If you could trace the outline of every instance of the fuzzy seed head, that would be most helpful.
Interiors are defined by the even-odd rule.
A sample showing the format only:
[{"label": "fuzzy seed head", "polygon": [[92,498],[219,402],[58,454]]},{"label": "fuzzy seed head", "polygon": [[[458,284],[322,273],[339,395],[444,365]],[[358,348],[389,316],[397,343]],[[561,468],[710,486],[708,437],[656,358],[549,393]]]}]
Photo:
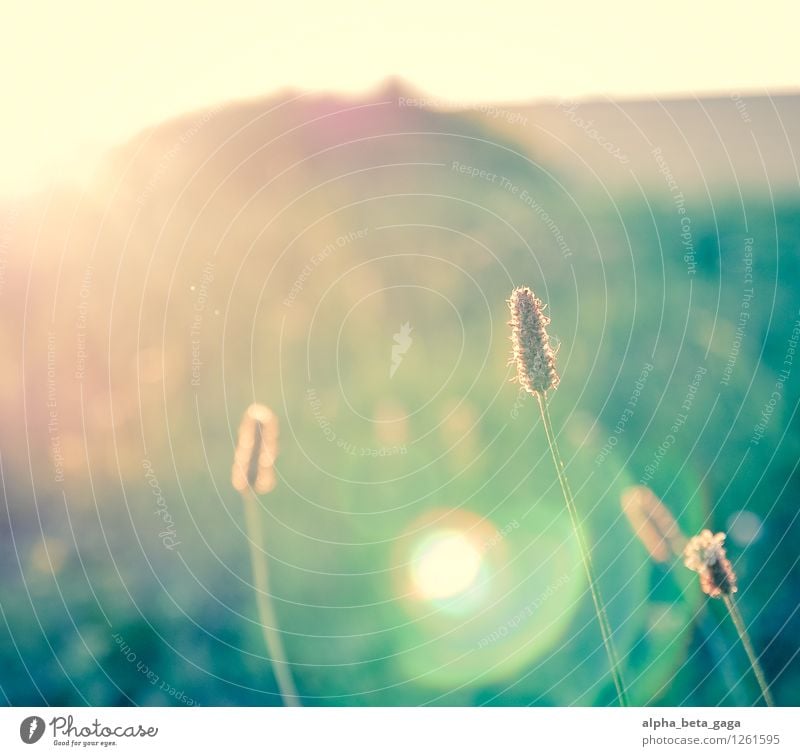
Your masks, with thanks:
[{"label": "fuzzy seed head", "polygon": [[735,573],[723,546],[726,536],[723,532],[715,534],[705,528],[700,534],[690,539],[684,550],[684,565],[699,574],[702,591],[712,597],[717,598],[723,595],[729,595],[737,591],[737,582]]},{"label": "fuzzy seed head", "polygon": [[654,560],[658,562],[666,562],[671,558],[682,554],[686,546],[687,540],[670,511],[651,489],[643,485],[626,488],[621,497],[622,508],[634,531]]},{"label": "fuzzy seed head", "polygon": [[278,450],[278,420],[274,413],[266,406],[259,404],[251,404],[245,412],[239,427],[237,443],[232,470],[232,485],[238,492],[244,492],[251,488],[257,493],[262,494],[267,493],[275,487],[276,481],[274,466]]},{"label": "fuzzy seed head", "polygon": [[550,324],[550,318],[543,313],[544,305],[528,287],[518,287],[512,292],[509,304],[511,315],[510,324],[512,328],[512,357],[510,363],[516,365],[518,382],[530,394],[544,394],[547,390],[556,388],[560,380],[555,368],[555,356],[545,327]]}]

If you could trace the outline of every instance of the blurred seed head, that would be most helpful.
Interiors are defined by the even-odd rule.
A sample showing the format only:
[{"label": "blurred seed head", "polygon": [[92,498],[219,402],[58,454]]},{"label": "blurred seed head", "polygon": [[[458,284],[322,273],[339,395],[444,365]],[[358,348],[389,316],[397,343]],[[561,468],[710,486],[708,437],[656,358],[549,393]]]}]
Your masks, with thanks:
[{"label": "blurred seed head", "polygon": [[44,537],[40,540],[35,542],[31,550],[30,554],[32,566],[39,572],[48,575],[57,575],[62,569],[66,563],[69,551],[66,543],[59,538]]},{"label": "blurred seed head", "polygon": [[545,306],[528,287],[517,287],[512,293],[509,302],[511,317],[509,324],[512,328],[512,357],[509,364],[516,364],[518,381],[527,392],[533,394],[544,394],[547,390],[556,388],[560,380],[555,368],[555,356],[545,327],[550,324],[550,319],[543,312]]},{"label": "blurred seed head", "polygon": [[677,522],[669,510],[649,487],[642,485],[626,488],[621,497],[621,506],[635,533],[656,562],[668,562],[673,556],[682,556],[687,541]]},{"label": "blurred seed head", "polygon": [[238,492],[244,492],[251,488],[257,493],[263,494],[273,490],[276,484],[274,465],[278,450],[278,421],[276,415],[266,406],[259,404],[252,404],[247,409],[240,424],[232,471],[232,485]]},{"label": "blurred seed head", "polygon": [[684,550],[684,564],[690,569],[699,573],[702,591],[713,598],[735,593],[737,589],[736,576],[723,545],[726,535],[722,532],[715,534],[705,528],[700,534],[690,539]]}]

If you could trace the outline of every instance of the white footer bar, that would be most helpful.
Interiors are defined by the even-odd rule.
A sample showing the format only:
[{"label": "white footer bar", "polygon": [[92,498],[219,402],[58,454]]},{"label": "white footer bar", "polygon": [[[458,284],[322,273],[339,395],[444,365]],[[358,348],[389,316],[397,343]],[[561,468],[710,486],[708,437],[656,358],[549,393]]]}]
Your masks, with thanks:
[{"label": "white footer bar", "polygon": [[493,756],[581,754],[588,756],[673,753],[800,754],[800,708],[617,709],[475,708],[82,708],[29,708],[0,709],[0,754],[97,753],[185,754],[190,753],[236,756],[247,754],[319,754],[323,756],[427,756],[432,753],[450,756]]}]

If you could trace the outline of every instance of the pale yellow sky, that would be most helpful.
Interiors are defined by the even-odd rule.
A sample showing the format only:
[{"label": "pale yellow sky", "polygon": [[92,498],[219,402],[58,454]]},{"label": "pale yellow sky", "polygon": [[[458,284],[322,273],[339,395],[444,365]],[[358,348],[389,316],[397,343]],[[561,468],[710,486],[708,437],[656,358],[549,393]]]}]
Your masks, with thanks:
[{"label": "pale yellow sky", "polygon": [[0,12],[4,40],[0,50],[3,114],[0,120],[0,194],[8,196],[45,185],[54,175],[83,172],[101,150],[166,117],[226,100],[251,97],[287,87],[363,93],[390,75],[400,75],[422,92],[451,100],[504,102],[582,96],[643,97],[698,93],[797,89],[800,84],[800,57],[796,52],[799,12],[791,1],[750,3],[674,0],[670,3],[620,2],[496,2],[471,4],[465,0],[404,0],[398,3],[354,2],[275,3],[232,0],[221,2],[146,0],[128,3],[105,0],[19,1]]}]

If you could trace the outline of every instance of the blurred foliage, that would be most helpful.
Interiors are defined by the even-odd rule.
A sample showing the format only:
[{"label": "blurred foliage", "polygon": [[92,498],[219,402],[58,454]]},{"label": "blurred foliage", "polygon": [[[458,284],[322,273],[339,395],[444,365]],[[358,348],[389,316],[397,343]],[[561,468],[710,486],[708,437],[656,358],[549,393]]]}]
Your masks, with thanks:
[{"label": "blurred foliage", "polygon": [[[611,193],[566,179],[533,148],[526,154],[471,116],[310,98],[242,104],[165,124],[118,150],[89,190],[61,189],[5,214],[12,238],[0,294],[0,341],[7,358],[0,385],[3,515],[0,519],[0,693],[12,704],[278,704],[256,619],[241,505],[228,480],[240,413],[254,399],[272,405],[282,421],[278,488],[262,500],[273,592],[300,693],[311,705],[591,705],[614,701],[607,663],[535,405],[509,384],[506,299],[513,285],[528,284],[548,303],[563,381],[550,404],[580,511],[584,513],[634,703],[711,705],[753,702],[756,688],[722,607],[703,600],[692,574],[679,564],[653,565],[619,509],[622,490],[644,481],[664,500],[688,535],[706,526],[724,530],[732,514],[747,509],[763,521],[760,539],[728,548],[740,577],[740,603],[779,703],[795,704],[800,683],[797,544],[798,375],[793,369],[757,444],[751,439],[781,371],[798,312],[800,197],[788,194],[702,192],[700,184],[685,188],[697,269],[688,276],[675,204],[663,184]],[[474,600],[436,604],[414,598],[408,565],[421,536],[460,513],[494,533]],[[747,238],[753,238],[750,316],[728,382],[723,383],[742,309]],[[393,377],[389,373],[394,334],[409,321],[413,341]],[[647,365],[653,366],[620,433],[615,430]],[[460,164],[506,178],[509,185],[459,171]]]}]

